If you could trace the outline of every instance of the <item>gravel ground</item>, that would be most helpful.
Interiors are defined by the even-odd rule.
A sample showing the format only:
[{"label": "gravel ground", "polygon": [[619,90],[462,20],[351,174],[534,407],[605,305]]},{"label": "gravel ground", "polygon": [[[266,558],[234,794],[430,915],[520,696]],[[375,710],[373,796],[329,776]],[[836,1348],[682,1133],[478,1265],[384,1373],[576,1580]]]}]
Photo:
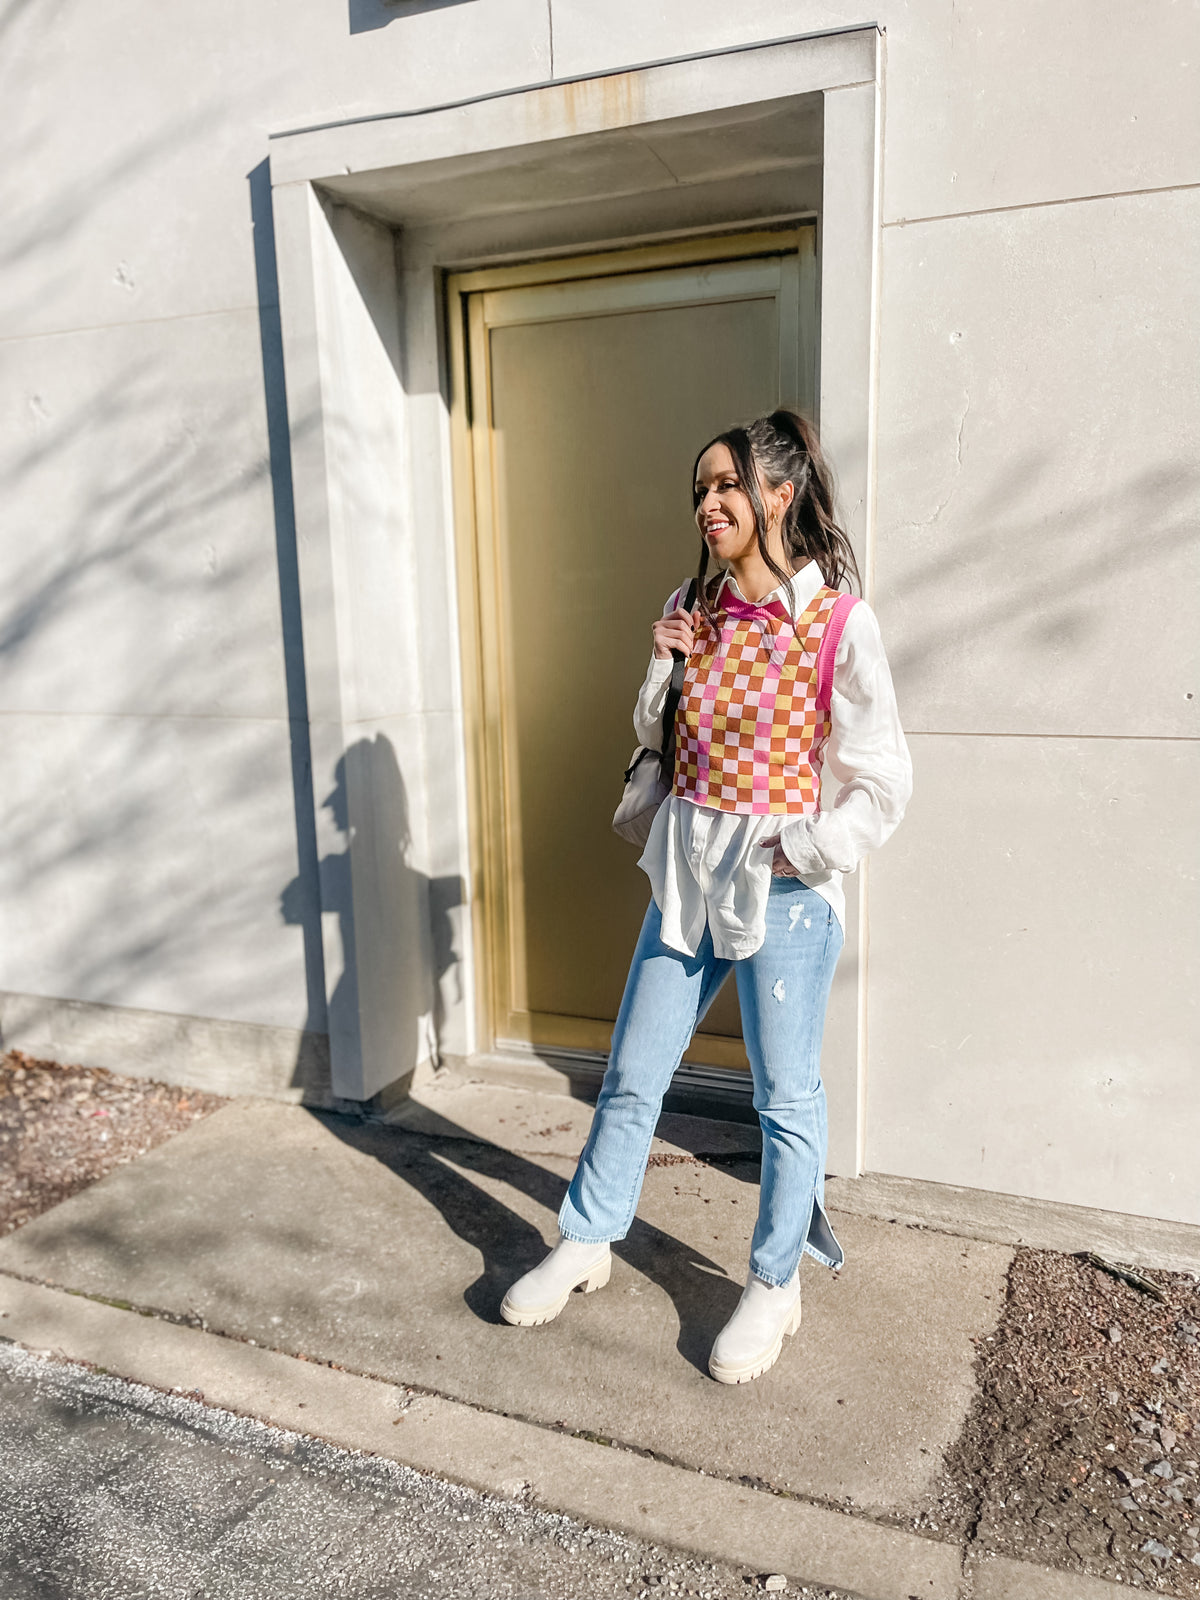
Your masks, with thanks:
[{"label": "gravel ground", "polygon": [[[480,1495],[379,1458],[343,1450],[201,1404],[0,1343],[0,1446],[6,1469],[0,1480],[0,1592],[8,1600],[277,1600],[328,1600],[425,1600],[439,1594],[459,1600],[625,1600],[674,1595],[713,1600],[745,1600],[765,1588],[764,1575],[687,1558],[512,1501]],[[788,1585],[796,1600],[840,1600],[829,1591]]]},{"label": "gravel ground", "polygon": [[1010,1269],[1007,1301],[999,1327],[981,1346],[977,1364],[979,1395],[963,1431],[949,1453],[938,1505],[924,1521],[963,1535],[974,1529],[984,1547],[1018,1558],[1079,1570],[1166,1594],[1200,1598],[1200,1284],[1191,1275],[1144,1272],[1166,1295],[1161,1302],[1073,1256],[1022,1248]]},{"label": "gravel ground", "polygon": [[9,1232],[97,1180],[115,1166],[139,1156],[227,1102],[219,1096],[138,1079],[122,1077],[100,1069],[61,1066],[14,1051],[0,1057],[0,1234]]}]

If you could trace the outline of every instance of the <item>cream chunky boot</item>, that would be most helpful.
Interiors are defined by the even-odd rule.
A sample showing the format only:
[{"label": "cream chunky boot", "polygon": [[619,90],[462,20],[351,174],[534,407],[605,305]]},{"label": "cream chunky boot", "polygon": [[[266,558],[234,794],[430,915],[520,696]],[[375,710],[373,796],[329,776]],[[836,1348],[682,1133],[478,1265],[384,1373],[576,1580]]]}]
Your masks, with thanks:
[{"label": "cream chunky boot", "polygon": [[779,1357],[784,1337],[794,1333],[801,1321],[800,1288],[798,1270],[786,1286],[773,1287],[749,1273],[744,1292],[734,1313],[715,1341],[710,1357],[709,1370],[716,1381],[728,1384],[749,1382],[769,1369]]},{"label": "cream chunky boot", "polygon": [[572,1291],[579,1286],[587,1294],[607,1285],[611,1271],[611,1254],[607,1243],[583,1243],[561,1238],[544,1260],[514,1283],[505,1296],[500,1309],[501,1318],[510,1324],[520,1326],[536,1326],[553,1320],[563,1308]]}]

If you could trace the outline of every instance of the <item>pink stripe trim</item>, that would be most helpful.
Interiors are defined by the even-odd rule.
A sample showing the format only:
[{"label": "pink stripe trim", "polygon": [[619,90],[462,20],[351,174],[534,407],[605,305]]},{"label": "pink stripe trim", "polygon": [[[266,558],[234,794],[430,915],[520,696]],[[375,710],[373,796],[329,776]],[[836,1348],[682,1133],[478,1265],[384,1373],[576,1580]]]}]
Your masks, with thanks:
[{"label": "pink stripe trim", "polygon": [[818,680],[817,687],[817,702],[821,709],[828,711],[831,705],[831,693],[836,653],[848,615],[860,597],[849,594],[842,594],[835,603],[818,648],[817,661]]}]

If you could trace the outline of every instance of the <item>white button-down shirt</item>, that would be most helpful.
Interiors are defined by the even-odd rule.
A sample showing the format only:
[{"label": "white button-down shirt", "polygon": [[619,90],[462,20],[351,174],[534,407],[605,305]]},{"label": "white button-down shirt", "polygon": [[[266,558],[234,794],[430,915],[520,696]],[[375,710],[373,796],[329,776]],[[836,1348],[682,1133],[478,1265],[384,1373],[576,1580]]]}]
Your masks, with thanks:
[{"label": "white button-down shirt", "polygon": [[[844,924],[845,900],[842,878],[870,851],[885,841],[901,819],[911,792],[911,766],[877,620],[864,601],[850,609],[836,652],[831,690],[830,731],[824,752],[821,809],[810,815],[746,814],[717,810],[671,794],[660,808],[638,865],[646,872],[662,919],[662,938],[669,947],[694,955],[708,924],[717,958],[742,959],[757,950],[763,941],[773,850],[759,841],[778,833],[783,850],[803,882],[823,896]],[[663,710],[673,662],[652,657],[633,717],[638,743],[654,749],[661,747]],[[794,619],[806,607],[824,581],[816,562],[810,562],[760,603],[778,599],[790,607]],[[830,774],[841,786],[827,807]],[[744,600],[731,574],[723,579]],[[663,609],[666,616],[676,599],[673,594]]]}]

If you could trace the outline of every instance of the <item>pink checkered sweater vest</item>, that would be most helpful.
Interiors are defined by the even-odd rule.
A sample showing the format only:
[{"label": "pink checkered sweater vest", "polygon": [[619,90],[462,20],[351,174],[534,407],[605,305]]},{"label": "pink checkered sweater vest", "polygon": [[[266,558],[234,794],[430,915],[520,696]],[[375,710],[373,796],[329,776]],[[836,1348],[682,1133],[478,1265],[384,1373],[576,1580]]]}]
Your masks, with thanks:
[{"label": "pink checkered sweater vest", "polygon": [[674,793],[699,805],[744,814],[814,814],[819,808],[821,764],[829,728],[834,658],[845,621],[857,598],[822,586],[794,622],[781,601],[755,605],[723,590],[717,609],[717,628],[702,620],[697,630],[676,715],[676,754]]}]

